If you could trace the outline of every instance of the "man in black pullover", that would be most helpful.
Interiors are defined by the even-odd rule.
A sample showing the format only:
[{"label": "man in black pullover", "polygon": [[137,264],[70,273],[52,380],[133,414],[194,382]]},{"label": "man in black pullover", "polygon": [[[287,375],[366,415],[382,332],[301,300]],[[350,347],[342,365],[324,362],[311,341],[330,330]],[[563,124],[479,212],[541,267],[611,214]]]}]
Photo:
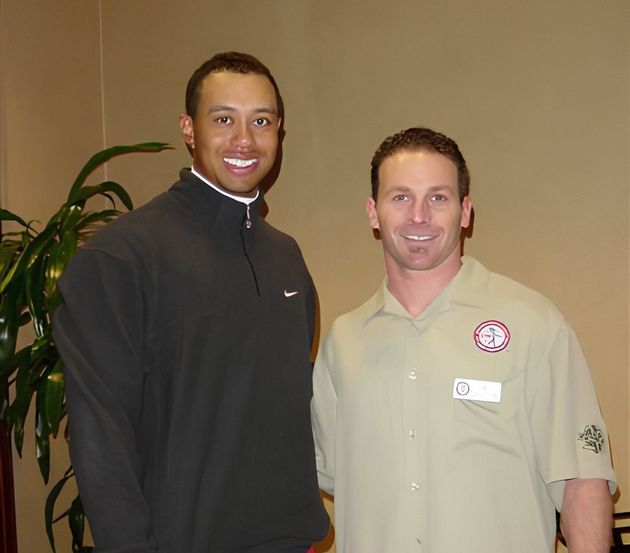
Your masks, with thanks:
[{"label": "man in black pullover", "polygon": [[259,187],[275,165],[284,109],[278,88],[268,69],[252,56],[232,52],[214,56],[193,74],[186,90],[186,114],[179,118],[184,140],[193,157],[192,168],[181,170],[179,182],[144,206],[120,218],[95,235],[74,258],[59,283],[64,302],[55,315],[54,337],[65,364],[73,464],[98,553],[247,553],[305,552],[328,532],[328,518],[319,498],[309,414],[312,387],[310,353],[315,320],[315,290],[295,240],[270,226],[259,213],[263,200]]}]

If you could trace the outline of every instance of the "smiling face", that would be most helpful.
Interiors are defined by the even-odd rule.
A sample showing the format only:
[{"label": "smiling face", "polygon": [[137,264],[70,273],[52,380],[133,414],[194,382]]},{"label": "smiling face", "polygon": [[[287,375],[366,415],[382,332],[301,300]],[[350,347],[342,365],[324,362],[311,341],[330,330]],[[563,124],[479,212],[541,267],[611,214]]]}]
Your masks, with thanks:
[{"label": "smiling face", "polygon": [[390,277],[412,271],[452,270],[456,272],[460,263],[460,252],[459,248],[461,229],[469,226],[472,205],[468,195],[460,202],[458,194],[458,175],[456,165],[444,155],[426,150],[400,150],[383,160],[379,168],[379,188],[376,202],[371,198],[367,199],[366,208],[370,225],[379,231],[383,246],[387,272]]},{"label": "smiling face", "polygon": [[232,194],[248,197],[255,196],[259,184],[267,174],[275,162],[278,145],[278,133],[281,122],[274,88],[266,76],[254,73],[238,73],[223,71],[207,74],[202,83],[195,116],[185,115],[180,116],[180,127],[185,141],[193,154],[193,167],[210,182]]}]

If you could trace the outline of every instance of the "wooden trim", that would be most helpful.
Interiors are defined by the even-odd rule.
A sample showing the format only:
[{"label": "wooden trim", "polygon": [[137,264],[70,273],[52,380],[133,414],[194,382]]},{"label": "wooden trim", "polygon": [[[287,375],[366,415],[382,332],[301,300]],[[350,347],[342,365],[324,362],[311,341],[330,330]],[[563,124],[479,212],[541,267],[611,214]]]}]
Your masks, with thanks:
[{"label": "wooden trim", "polygon": [[0,551],[7,553],[17,553],[17,539],[13,477],[11,440],[8,426],[6,421],[0,421]]},{"label": "wooden trim", "polygon": [[[4,553],[17,553],[17,535],[16,528],[12,457],[12,446],[8,424],[4,421],[0,421],[0,551]],[[6,65],[7,46],[5,38],[6,34],[5,0],[0,0],[0,136],[0,203],[5,208],[7,194],[6,179]],[[7,387],[7,381],[0,381],[0,386]],[[0,224],[0,238],[3,232]]]}]

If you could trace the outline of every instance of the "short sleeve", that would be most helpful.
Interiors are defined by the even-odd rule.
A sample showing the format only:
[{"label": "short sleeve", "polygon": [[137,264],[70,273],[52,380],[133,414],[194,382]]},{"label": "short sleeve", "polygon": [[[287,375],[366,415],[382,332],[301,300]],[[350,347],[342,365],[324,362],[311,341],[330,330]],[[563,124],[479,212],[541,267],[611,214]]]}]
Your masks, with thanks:
[{"label": "short sleeve", "polygon": [[563,320],[554,331],[548,333],[549,339],[537,365],[528,377],[528,392],[531,427],[539,470],[557,510],[561,507],[565,481],[574,478],[600,478],[608,480],[611,493],[616,489],[616,480],[611,463],[607,428],[602,417],[590,372],[574,331]]}]

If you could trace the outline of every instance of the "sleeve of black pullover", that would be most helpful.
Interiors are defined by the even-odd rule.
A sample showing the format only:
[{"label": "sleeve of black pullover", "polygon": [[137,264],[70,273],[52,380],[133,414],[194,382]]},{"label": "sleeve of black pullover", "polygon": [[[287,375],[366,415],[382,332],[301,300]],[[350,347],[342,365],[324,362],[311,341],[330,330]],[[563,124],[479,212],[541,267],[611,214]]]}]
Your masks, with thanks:
[{"label": "sleeve of black pullover", "polygon": [[129,264],[107,253],[90,249],[79,251],[61,279],[60,288],[65,303],[55,312],[54,339],[64,361],[70,430],[70,452],[80,491],[98,551],[102,553],[155,553],[157,548],[151,537],[150,510],[141,488],[143,459],[136,446],[136,433],[139,422],[143,381],[141,350],[143,331],[142,292],[137,273]]},{"label": "sleeve of black pullover", "polygon": [[307,321],[309,332],[309,336],[311,352],[311,362],[313,363],[316,356],[319,343],[320,323],[319,319],[320,315],[319,310],[319,301],[317,291],[312,281],[311,280],[307,295],[306,307],[307,315]]}]

